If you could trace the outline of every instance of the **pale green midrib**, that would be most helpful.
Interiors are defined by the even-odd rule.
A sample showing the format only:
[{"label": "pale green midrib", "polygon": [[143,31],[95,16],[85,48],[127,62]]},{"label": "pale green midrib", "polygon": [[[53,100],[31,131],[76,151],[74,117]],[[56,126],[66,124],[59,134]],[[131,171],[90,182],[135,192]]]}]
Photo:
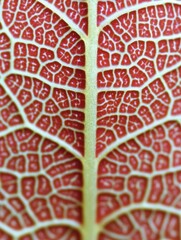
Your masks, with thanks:
[{"label": "pale green midrib", "polygon": [[83,161],[84,172],[83,203],[83,240],[96,240],[97,238],[96,212],[97,194],[97,166],[95,154],[96,140],[96,126],[97,104],[97,59],[98,31],[96,22],[97,16],[97,0],[88,0],[88,10],[89,8],[88,17],[89,27],[88,32],[88,36],[85,42],[86,51],[85,56],[86,54],[86,86],[85,95],[86,99],[85,116],[85,153]]}]

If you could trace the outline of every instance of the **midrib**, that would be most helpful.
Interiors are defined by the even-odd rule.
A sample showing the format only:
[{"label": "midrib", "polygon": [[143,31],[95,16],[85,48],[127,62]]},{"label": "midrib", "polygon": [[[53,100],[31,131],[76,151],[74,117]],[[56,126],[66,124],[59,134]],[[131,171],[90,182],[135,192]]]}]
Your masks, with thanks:
[{"label": "midrib", "polygon": [[84,177],[83,198],[83,232],[83,240],[97,240],[96,219],[96,213],[97,191],[97,164],[95,155],[96,137],[96,125],[97,103],[97,61],[98,31],[96,22],[97,18],[97,0],[88,0],[88,8],[89,10],[88,15],[88,19],[89,25],[87,38],[85,39],[86,55],[86,88],[85,95],[86,99],[85,116],[85,153],[83,161],[83,166],[84,168],[83,173]]}]

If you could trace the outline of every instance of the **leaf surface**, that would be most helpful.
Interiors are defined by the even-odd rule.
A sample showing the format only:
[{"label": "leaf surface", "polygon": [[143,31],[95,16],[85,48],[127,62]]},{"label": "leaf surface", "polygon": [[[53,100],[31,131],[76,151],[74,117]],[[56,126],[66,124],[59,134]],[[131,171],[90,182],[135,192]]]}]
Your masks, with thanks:
[{"label": "leaf surface", "polygon": [[181,123],[181,5],[179,0],[166,1],[160,0],[41,0],[1,0],[0,5],[0,173],[0,239],[34,240],[161,240],[166,239],[181,240]]}]

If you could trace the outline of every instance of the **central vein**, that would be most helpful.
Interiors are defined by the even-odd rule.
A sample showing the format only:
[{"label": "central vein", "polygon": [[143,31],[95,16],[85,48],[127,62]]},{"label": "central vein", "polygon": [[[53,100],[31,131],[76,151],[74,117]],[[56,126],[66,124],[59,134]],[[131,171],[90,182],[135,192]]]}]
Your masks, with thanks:
[{"label": "central vein", "polygon": [[83,161],[84,169],[84,175],[83,206],[83,216],[84,220],[83,235],[83,239],[88,240],[97,240],[96,221],[96,214],[97,192],[97,164],[95,155],[96,141],[96,125],[97,103],[97,56],[98,36],[96,20],[97,18],[97,0],[88,0],[88,10],[89,8],[88,17],[89,26],[88,31],[88,36],[85,42],[86,52],[86,88],[85,95],[86,93],[85,122],[85,156]]}]

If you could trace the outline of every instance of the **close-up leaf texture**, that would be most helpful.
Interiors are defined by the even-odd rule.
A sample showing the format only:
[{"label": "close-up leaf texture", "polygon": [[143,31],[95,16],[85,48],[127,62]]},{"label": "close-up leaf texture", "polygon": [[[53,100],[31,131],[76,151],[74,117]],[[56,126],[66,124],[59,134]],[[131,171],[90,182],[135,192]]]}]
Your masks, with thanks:
[{"label": "close-up leaf texture", "polygon": [[181,240],[181,0],[0,0],[0,240]]}]

